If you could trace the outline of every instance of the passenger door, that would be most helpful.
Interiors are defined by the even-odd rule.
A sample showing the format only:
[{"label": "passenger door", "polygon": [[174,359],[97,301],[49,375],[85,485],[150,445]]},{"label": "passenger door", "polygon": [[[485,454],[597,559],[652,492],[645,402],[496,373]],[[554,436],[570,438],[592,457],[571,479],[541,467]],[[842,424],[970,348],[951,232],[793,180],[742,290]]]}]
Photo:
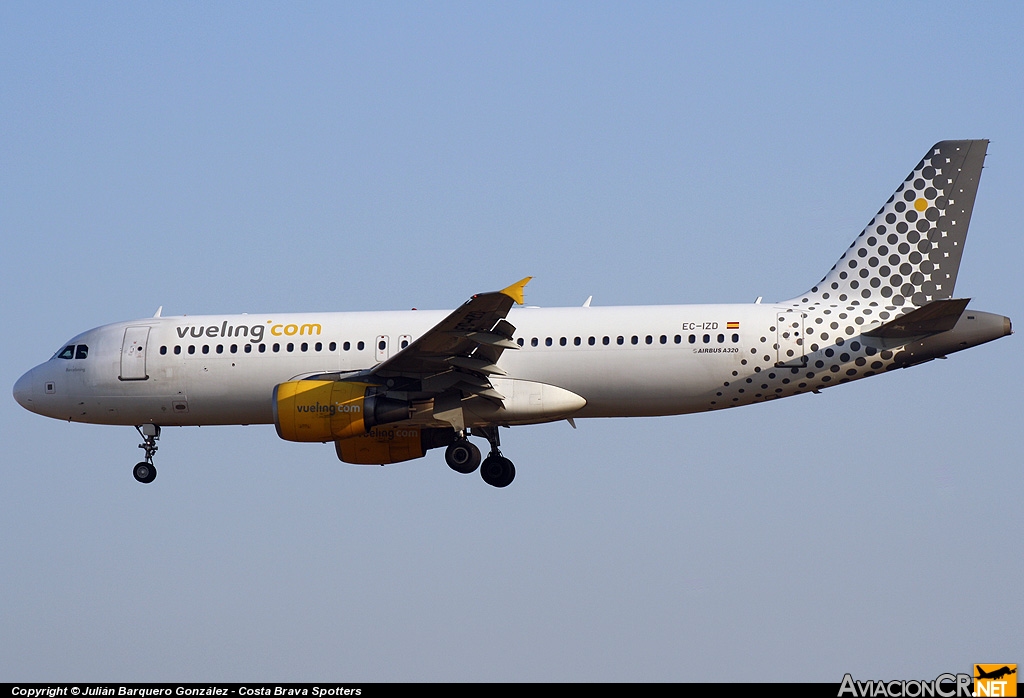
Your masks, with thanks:
[{"label": "passenger door", "polygon": [[128,327],[125,331],[122,347],[119,379],[123,381],[145,380],[149,378],[146,371],[146,359],[148,339],[151,327]]}]

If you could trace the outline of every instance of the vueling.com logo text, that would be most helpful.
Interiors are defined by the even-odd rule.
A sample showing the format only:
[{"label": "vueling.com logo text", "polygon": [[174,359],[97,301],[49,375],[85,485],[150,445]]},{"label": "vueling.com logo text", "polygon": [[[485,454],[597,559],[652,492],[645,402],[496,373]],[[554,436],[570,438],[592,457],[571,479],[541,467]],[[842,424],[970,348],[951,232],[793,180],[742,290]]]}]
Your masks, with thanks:
[{"label": "vueling.com logo text", "polygon": [[362,409],[361,405],[357,403],[345,403],[339,402],[332,404],[321,404],[319,401],[309,405],[296,405],[296,411],[302,413],[326,414],[331,416],[342,413],[361,413]]},{"label": "vueling.com logo text", "polygon": [[266,324],[240,325],[232,325],[225,321],[220,325],[194,326],[177,326],[176,330],[179,338],[183,339],[187,337],[198,338],[231,338],[246,337],[253,343],[263,342],[265,330],[269,329],[271,336],[319,336],[322,332],[322,327],[319,323],[287,324],[275,323],[271,320],[267,320]]}]

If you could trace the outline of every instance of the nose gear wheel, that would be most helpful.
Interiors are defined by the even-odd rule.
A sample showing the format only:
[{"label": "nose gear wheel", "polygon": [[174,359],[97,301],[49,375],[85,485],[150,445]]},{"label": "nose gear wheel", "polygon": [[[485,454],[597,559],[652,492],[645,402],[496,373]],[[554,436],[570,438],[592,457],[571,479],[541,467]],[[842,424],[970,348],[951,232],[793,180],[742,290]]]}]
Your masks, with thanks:
[{"label": "nose gear wheel", "polygon": [[136,464],[133,469],[133,475],[138,482],[146,484],[151,483],[156,477],[157,472],[153,462],[154,455],[158,448],[156,443],[160,437],[161,428],[151,423],[135,427],[139,434],[143,439],[143,443],[137,446],[145,451],[145,460]]},{"label": "nose gear wheel", "polygon": [[146,484],[150,483],[156,478],[156,468],[152,463],[143,461],[136,464],[133,470],[133,475],[138,482]]}]

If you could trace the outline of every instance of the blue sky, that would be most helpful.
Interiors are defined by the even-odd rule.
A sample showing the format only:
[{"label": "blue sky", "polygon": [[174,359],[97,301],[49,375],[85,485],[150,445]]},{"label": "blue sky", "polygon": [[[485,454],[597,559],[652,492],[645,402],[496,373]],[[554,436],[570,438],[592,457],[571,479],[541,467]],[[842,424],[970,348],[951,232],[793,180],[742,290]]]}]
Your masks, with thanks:
[{"label": "blue sky", "polygon": [[[5,329],[0,375],[7,386],[77,332],[109,322],[165,314],[443,308],[533,274],[526,300],[536,305],[742,302],[790,298],[817,282],[934,141],[964,138],[992,139],[957,287],[977,307],[1022,321],[1020,224],[1024,11],[1017,4],[351,3],[8,3],[0,5],[0,321]],[[501,441],[519,469],[515,485],[501,492],[450,472],[440,454],[382,469],[337,463],[332,447],[281,442],[269,426],[168,430],[160,444],[158,482],[143,488],[129,474],[139,454],[134,430],[49,421],[0,400],[5,505],[0,509],[0,678],[7,680],[456,680],[821,680],[930,677],[977,663],[1023,661],[1020,532],[1022,382],[1015,336],[924,366],[769,405],[684,417],[588,421],[513,429]]]}]

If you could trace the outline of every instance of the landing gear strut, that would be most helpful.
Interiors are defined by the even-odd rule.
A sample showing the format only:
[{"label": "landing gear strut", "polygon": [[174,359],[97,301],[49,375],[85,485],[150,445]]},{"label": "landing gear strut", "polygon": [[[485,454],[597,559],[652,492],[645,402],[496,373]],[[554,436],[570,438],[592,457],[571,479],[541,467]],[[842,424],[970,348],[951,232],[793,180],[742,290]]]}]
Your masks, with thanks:
[{"label": "landing gear strut", "polygon": [[489,442],[491,449],[488,455],[480,465],[481,476],[486,483],[492,486],[500,488],[508,486],[515,479],[515,468],[513,463],[508,459],[502,456],[499,448],[500,442],[498,427],[494,426],[473,428],[474,435],[483,435]]},{"label": "landing gear strut", "polygon": [[156,444],[160,437],[161,428],[151,423],[135,427],[143,439],[143,443],[137,446],[145,450],[145,460],[136,464],[133,470],[133,475],[138,482],[148,484],[155,480],[157,472],[153,462],[153,457],[158,448]]}]

